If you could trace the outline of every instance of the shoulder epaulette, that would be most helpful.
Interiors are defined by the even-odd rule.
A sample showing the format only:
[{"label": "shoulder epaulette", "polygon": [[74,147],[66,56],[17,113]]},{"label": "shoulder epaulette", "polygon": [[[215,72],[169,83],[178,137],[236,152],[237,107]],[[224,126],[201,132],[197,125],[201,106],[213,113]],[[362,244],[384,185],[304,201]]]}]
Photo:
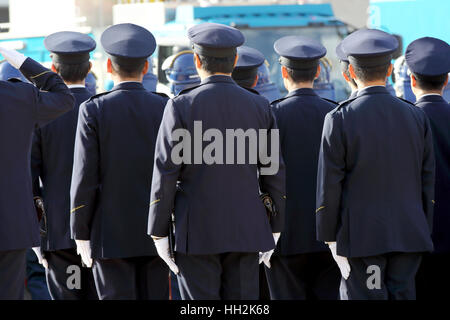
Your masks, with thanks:
[{"label": "shoulder epaulette", "polygon": [[278,99],[277,99],[271,102],[270,104],[273,105],[285,100],[285,99],[289,97],[283,97]]},{"label": "shoulder epaulette", "polygon": [[403,98],[399,97],[396,97],[399,99],[405,102],[414,106],[415,106],[415,104]]},{"label": "shoulder epaulette", "polygon": [[260,95],[258,91],[257,91],[252,88],[242,87],[242,88],[246,89],[246,90],[251,92],[257,95]]},{"label": "shoulder epaulette", "polygon": [[178,96],[186,93],[202,85],[203,84],[201,84],[188,88],[182,90],[176,95]]},{"label": "shoulder epaulette", "polygon": [[16,83],[19,82],[23,82],[21,79],[17,78],[11,78],[7,79],[7,81]]},{"label": "shoulder epaulette", "polygon": [[339,110],[340,108],[345,106],[356,99],[358,97],[353,97],[355,98],[348,99],[341,102],[337,104],[337,108],[334,110]]},{"label": "shoulder epaulette", "polygon": [[167,94],[160,92],[151,92],[154,94],[161,96],[165,98],[170,98]]},{"label": "shoulder epaulette", "polygon": [[339,106],[339,103],[333,100],[321,97],[322,99],[331,103],[337,106],[338,104]]},{"label": "shoulder epaulette", "polygon": [[99,93],[90,97],[86,102],[92,101],[94,99],[98,97],[106,95],[110,93],[112,91],[104,91],[106,92]]}]

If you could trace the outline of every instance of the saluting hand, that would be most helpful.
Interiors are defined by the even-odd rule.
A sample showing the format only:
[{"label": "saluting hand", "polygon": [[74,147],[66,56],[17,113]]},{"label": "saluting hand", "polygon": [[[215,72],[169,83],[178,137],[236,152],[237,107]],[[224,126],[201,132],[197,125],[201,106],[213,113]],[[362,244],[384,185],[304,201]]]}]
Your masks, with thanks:
[{"label": "saluting hand", "polygon": [[337,264],[340,270],[342,277],[346,280],[348,279],[351,269],[347,258],[342,256],[337,255],[336,242],[331,242],[327,244],[329,247],[333,257]]},{"label": "saluting hand", "polygon": [[[260,265],[263,261],[268,268],[271,268],[270,260],[272,255],[273,254],[275,249],[272,249],[272,250],[265,252],[264,253],[260,252],[259,257],[259,263]],[[273,234],[275,245],[276,246],[279,239],[281,233],[273,233]]]},{"label": "saluting hand", "polygon": [[88,240],[75,240],[77,248],[77,253],[81,256],[82,262],[87,266],[85,267],[91,268],[93,263],[91,255],[91,248],[90,241]]},{"label": "saluting hand", "polygon": [[15,50],[9,49],[4,47],[0,45],[0,54],[15,68],[19,70],[26,58],[23,54]]},{"label": "saluting hand", "polygon": [[169,237],[157,238],[152,237],[158,254],[161,258],[169,267],[175,274],[178,274],[179,272],[178,266],[175,263],[174,259],[170,256]]}]

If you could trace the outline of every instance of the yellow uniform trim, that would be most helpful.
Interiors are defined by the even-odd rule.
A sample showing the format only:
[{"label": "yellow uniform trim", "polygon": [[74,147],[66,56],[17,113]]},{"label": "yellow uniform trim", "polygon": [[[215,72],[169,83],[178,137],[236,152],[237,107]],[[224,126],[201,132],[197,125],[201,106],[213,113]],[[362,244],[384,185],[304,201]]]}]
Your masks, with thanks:
[{"label": "yellow uniform trim", "polygon": [[79,206],[75,208],[70,211],[72,213],[79,209],[83,208],[84,207],[86,206],[84,205],[80,205],[82,206]]},{"label": "yellow uniform trim", "polygon": [[431,201],[434,205],[435,201],[435,200],[431,200]]},{"label": "yellow uniform trim", "polygon": [[157,203],[161,200],[159,199],[152,201],[150,204],[151,207],[152,205]]},{"label": "yellow uniform trim", "polygon": [[31,79],[33,79],[45,74],[50,72],[52,71],[47,71],[49,70],[45,71],[41,73],[34,76],[30,76]]},{"label": "yellow uniform trim", "polygon": [[322,206],[316,209],[316,213],[325,208],[325,206]]},{"label": "yellow uniform trim", "polygon": [[281,197],[284,199],[287,199],[286,196]]}]

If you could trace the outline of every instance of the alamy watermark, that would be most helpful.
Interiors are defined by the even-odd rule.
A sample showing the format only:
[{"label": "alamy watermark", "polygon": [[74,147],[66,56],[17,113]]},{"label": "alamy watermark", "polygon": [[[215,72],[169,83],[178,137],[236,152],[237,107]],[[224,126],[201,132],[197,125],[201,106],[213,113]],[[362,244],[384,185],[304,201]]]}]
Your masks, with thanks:
[{"label": "alamy watermark", "polygon": [[369,290],[380,289],[381,289],[381,270],[379,266],[377,265],[369,265],[366,270],[366,273],[370,275],[367,280],[366,285]]},{"label": "alamy watermark", "polygon": [[[209,128],[203,132],[202,121],[194,121],[193,138],[189,131],[183,128],[177,129],[172,132],[172,142],[179,142],[174,145],[171,154],[171,159],[173,163],[177,165],[184,164],[205,164],[209,165],[216,164],[261,164],[260,175],[274,175],[278,172],[280,159],[279,150],[279,129],[273,129],[270,130],[262,129],[257,130],[252,128],[246,130],[240,129],[225,129],[225,136],[221,130],[214,128]],[[203,142],[209,142],[203,149]]]}]

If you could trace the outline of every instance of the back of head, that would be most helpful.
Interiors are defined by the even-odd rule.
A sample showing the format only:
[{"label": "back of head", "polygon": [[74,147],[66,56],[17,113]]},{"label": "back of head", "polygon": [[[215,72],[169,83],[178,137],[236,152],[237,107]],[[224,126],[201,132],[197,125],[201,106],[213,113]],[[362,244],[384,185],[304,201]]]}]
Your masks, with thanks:
[{"label": "back of head", "polygon": [[405,55],[406,64],[416,80],[419,88],[425,91],[441,91],[445,85],[450,71],[450,46],[444,41],[436,38],[428,37],[424,37],[416,40],[409,44],[406,50]]},{"label": "back of head", "polygon": [[44,39],[44,44],[47,50],[51,51],[52,62],[57,73],[62,77],[64,81],[70,83],[83,82],[89,73],[91,66],[89,59],[90,59],[90,52],[96,48],[96,42],[89,36],[83,33],[68,31],[63,31],[51,34]]},{"label": "back of head", "polygon": [[238,60],[232,74],[232,77],[235,82],[242,87],[247,88],[253,88],[256,84],[257,77],[258,71],[258,67],[264,63],[265,59],[262,53],[255,49],[250,47],[244,46],[237,48]]}]

